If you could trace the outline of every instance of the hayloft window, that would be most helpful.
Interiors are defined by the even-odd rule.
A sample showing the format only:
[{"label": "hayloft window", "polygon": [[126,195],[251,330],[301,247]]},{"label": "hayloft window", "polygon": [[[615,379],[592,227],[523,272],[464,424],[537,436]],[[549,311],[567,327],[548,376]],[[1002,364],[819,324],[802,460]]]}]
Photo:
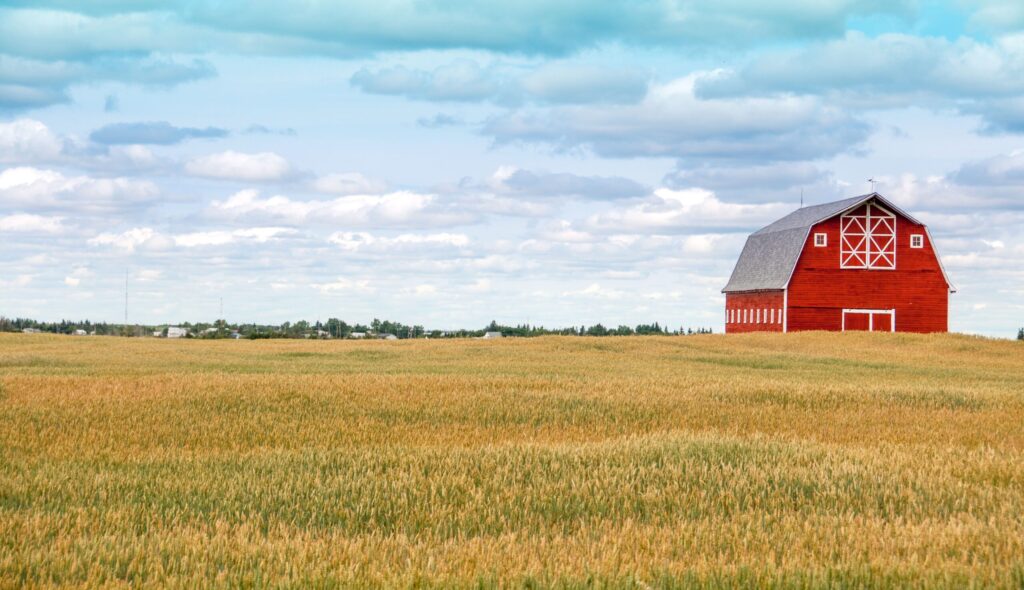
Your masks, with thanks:
[{"label": "hayloft window", "polygon": [[917,249],[923,248],[924,243],[922,234],[912,234],[910,238],[910,247]]},{"label": "hayloft window", "polygon": [[890,212],[872,202],[855,209],[841,217],[841,236],[840,261],[842,269],[894,269],[896,256],[896,217]]},{"label": "hayloft window", "polygon": [[814,233],[814,247],[827,247],[827,233]]}]

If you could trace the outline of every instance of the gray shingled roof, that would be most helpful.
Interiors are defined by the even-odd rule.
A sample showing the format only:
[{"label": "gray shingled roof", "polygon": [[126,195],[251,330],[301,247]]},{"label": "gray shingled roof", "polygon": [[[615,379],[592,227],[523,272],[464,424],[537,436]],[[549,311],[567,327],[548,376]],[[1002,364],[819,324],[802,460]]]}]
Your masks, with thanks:
[{"label": "gray shingled roof", "polygon": [[731,276],[722,292],[735,292],[769,290],[780,290],[786,287],[800,255],[811,226],[835,216],[873,198],[877,198],[886,207],[916,222],[913,218],[876,193],[871,193],[834,202],[801,208],[750,235],[747,240]]}]

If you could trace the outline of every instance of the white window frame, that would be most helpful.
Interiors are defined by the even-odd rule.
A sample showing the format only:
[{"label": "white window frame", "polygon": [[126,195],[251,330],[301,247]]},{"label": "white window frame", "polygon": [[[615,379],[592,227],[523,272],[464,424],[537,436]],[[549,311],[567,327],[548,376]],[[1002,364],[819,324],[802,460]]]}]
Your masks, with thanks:
[{"label": "white window frame", "polygon": [[775,312],[774,308],[771,308],[770,313],[770,319],[769,323],[774,324],[775,322]]},{"label": "white window frame", "polygon": [[897,220],[895,214],[872,201],[857,207],[864,207],[865,215],[844,214],[840,219],[840,269],[896,270],[896,254]]},{"label": "white window frame", "polygon": [[828,243],[827,237],[827,233],[814,233],[814,247],[827,247]]},{"label": "white window frame", "polygon": [[868,314],[869,318],[869,332],[874,332],[874,319],[875,315],[890,315],[890,332],[896,332],[896,318],[895,309],[842,309],[842,331],[846,332],[846,318],[847,314]]},{"label": "white window frame", "polygon": [[923,234],[915,234],[910,234],[910,248],[917,249],[922,249],[924,246],[924,238]]}]

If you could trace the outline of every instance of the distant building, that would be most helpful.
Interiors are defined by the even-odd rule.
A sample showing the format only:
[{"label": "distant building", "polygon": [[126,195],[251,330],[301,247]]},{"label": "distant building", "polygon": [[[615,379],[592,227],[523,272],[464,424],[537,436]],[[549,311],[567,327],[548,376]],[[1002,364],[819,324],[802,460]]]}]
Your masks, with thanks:
[{"label": "distant building", "polygon": [[162,337],[162,331],[158,330],[157,331],[153,331],[152,334],[153,337]]},{"label": "distant building", "polygon": [[187,336],[187,331],[185,328],[174,326],[169,326],[167,329],[167,338],[183,338]]},{"label": "distant building", "polygon": [[362,339],[366,337],[366,333],[364,332],[351,332],[349,335],[350,338],[357,339]]},{"label": "distant building", "polygon": [[503,337],[502,333],[498,331],[488,331],[481,337],[484,339],[497,339]]},{"label": "distant building", "polygon": [[72,335],[77,336],[87,336],[88,334],[85,330],[79,329],[77,329],[72,332]]},{"label": "distant building", "polygon": [[392,334],[384,334],[379,336],[381,339],[390,340],[397,340],[398,338],[396,335]]},{"label": "distant building", "polygon": [[25,328],[21,331],[24,333],[29,334],[41,333],[41,330],[36,328]]}]

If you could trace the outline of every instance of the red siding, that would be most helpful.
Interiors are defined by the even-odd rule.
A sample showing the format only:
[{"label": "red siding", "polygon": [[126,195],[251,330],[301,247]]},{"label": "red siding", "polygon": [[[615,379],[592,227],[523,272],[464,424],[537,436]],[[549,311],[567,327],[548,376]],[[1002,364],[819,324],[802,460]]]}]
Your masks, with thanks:
[{"label": "red siding", "polygon": [[[840,269],[840,216],[835,217],[812,227],[790,282],[788,292],[788,330],[842,330],[842,309],[895,309],[895,330],[901,332],[943,332],[948,330],[948,297],[949,291],[933,247],[923,226],[897,215],[895,270]],[[923,234],[924,248],[910,248],[911,234]],[[826,247],[814,247],[814,234],[825,232],[828,237]]]},{"label": "red siding", "polygon": [[726,333],[736,333],[766,331],[782,332],[783,328],[782,318],[784,303],[784,295],[782,290],[776,291],[740,293],[726,293]]}]

